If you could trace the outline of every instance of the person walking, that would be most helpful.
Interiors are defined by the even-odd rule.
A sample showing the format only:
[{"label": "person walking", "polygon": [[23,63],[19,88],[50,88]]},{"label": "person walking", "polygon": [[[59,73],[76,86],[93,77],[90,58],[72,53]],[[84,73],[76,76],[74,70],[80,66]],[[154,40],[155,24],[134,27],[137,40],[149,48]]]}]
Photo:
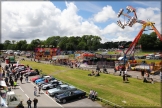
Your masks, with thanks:
[{"label": "person walking", "polygon": [[16,89],[17,83],[18,82],[14,81],[14,89]]},{"label": "person walking", "polygon": [[21,84],[22,84],[23,76],[20,77]]},{"label": "person walking", "polygon": [[38,99],[36,98],[34,98],[33,102],[34,104],[34,108],[37,108]]},{"label": "person walking", "polygon": [[30,97],[27,101],[28,108],[32,108],[31,107],[32,100],[31,102]]},{"label": "person walking", "polygon": [[37,89],[35,85],[34,90],[34,96],[37,96]]},{"label": "person walking", "polygon": [[10,84],[13,90],[14,84],[14,82],[11,78]]},{"label": "person walking", "polygon": [[26,82],[28,82],[28,75],[26,75]]},{"label": "person walking", "polygon": [[5,82],[7,86],[9,86],[8,81],[8,77],[5,77]]},{"label": "person walking", "polygon": [[41,89],[41,85],[38,86],[39,94],[40,94]]}]

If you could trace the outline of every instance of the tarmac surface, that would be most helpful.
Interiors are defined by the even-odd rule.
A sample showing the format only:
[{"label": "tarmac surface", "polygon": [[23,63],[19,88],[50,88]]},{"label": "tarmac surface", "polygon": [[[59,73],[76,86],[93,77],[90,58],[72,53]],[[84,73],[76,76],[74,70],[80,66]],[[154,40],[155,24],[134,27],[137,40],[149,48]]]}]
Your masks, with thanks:
[{"label": "tarmac surface", "polygon": [[[36,84],[32,82],[28,81],[30,82],[25,82],[24,77],[22,85],[19,79],[18,82],[18,86],[14,89],[12,89],[19,98],[19,99],[23,101],[23,104],[26,108],[27,106],[27,105],[26,101],[30,98],[32,101],[35,97],[36,99],[37,97],[38,101],[37,107],[40,108],[49,108],[47,107],[52,108],[71,108],[75,107],[73,108],[85,107],[102,108],[102,107],[103,106],[98,103],[87,98],[79,99],[72,101],[68,102],[64,104],[57,103],[53,97],[50,97],[47,93],[46,95],[46,91],[41,90],[41,93],[37,95],[39,96],[34,96],[34,86],[36,86]],[[5,63],[1,63],[1,64],[4,68],[5,64]],[[34,107],[33,103],[32,102],[32,107]],[[29,77],[29,79],[31,78],[33,77]],[[16,104],[15,106],[17,106]]]}]

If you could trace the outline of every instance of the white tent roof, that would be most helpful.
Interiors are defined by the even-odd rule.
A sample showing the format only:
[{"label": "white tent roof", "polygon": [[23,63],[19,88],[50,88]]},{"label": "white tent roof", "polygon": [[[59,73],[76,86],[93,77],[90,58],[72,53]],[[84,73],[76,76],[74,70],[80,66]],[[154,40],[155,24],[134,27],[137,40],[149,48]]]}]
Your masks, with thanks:
[{"label": "white tent roof", "polygon": [[122,60],[123,58],[124,57],[119,57],[118,60]]}]

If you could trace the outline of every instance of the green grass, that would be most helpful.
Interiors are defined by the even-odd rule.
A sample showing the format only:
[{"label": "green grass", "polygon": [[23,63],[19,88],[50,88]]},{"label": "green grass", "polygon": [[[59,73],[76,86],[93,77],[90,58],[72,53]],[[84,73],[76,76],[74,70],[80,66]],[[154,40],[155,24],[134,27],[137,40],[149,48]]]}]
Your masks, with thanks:
[{"label": "green grass", "polygon": [[140,55],[153,54],[157,52],[152,51],[139,51],[141,52],[136,52],[135,55]]},{"label": "green grass", "polygon": [[[107,74],[101,74],[101,76],[97,77],[90,76],[86,75],[90,73],[90,71],[81,70],[77,69],[73,69],[65,67],[49,65],[50,64],[45,64],[28,61],[21,61],[21,63],[26,64],[30,64],[28,65],[33,67],[32,68],[42,69],[43,73],[45,73],[53,76],[61,80],[71,84],[79,88],[88,92],[89,92],[90,89],[96,90],[98,92],[98,96],[105,99],[122,106],[126,106],[128,107],[133,106],[137,107],[142,106],[147,106],[151,107],[152,106],[156,107],[160,107],[160,83],[151,84],[149,83],[142,83],[142,80],[138,80],[133,78],[129,78],[130,83],[123,83],[122,81],[122,77],[118,76],[111,75]],[[121,102],[123,101],[126,101],[126,103]]]}]

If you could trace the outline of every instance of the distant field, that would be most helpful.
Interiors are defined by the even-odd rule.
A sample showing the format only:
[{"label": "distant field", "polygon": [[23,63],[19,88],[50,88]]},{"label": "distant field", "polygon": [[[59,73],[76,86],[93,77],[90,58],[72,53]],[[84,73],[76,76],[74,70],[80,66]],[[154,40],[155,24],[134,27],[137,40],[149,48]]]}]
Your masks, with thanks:
[{"label": "distant field", "polygon": [[117,104],[122,106],[131,107],[144,107],[142,108],[149,107],[151,108],[160,107],[160,103],[161,89],[160,83],[151,84],[149,83],[142,83],[142,80],[138,80],[133,78],[129,78],[130,83],[123,83],[122,81],[122,77],[118,76],[111,75],[107,74],[102,74],[101,72],[101,76],[97,77],[89,76],[87,75],[91,72],[89,71],[88,71],[77,69],[72,69],[67,67],[55,66],[47,64],[38,63],[29,61],[21,61],[22,64],[28,64],[33,68],[42,69],[43,73],[50,75],[52,75],[57,78],[61,80],[71,84],[87,92],[89,92],[90,89],[96,90],[98,92],[98,96]]}]

